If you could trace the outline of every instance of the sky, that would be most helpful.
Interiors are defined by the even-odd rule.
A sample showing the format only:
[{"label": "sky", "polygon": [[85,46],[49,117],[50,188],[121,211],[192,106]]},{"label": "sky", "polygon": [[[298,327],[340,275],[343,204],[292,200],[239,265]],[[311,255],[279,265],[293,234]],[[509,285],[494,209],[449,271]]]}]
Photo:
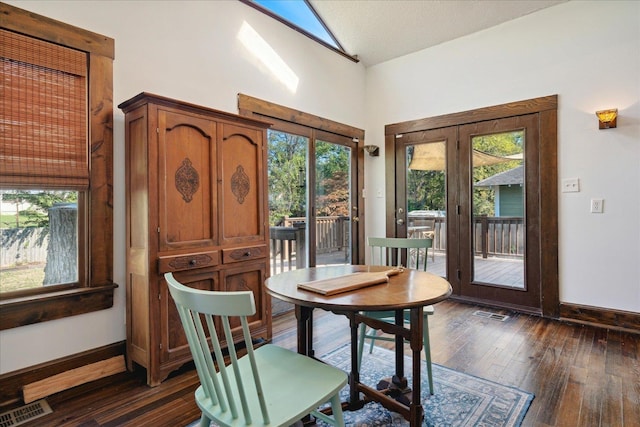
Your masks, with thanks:
[{"label": "sky", "polygon": [[322,24],[306,2],[303,0],[252,0],[256,3],[280,16],[291,23],[299,27],[332,46],[336,48],[340,48],[335,41]]}]

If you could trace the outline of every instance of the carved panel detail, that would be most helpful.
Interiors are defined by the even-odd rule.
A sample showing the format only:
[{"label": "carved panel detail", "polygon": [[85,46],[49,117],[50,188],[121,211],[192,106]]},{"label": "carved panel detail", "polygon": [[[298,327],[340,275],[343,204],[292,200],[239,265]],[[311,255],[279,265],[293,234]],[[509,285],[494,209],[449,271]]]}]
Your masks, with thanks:
[{"label": "carved panel detail", "polygon": [[236,170],[231,179],[231,188],[233,193],[236,197],[239,203],[243,204],[244,200],[250,189],[250,181],[248,175],[246,174],[242,165],[238,165]]},{"label": "carved panel detail", "polygon": [[175,174],[175,184],[177,189],[187,203],[191,202],[194,194],[195,194],[199,187],[199,175],[197,171],[193,166],[189,158],[185,158]]},{"label": "carved panel detail", "polygon": [[177,258],[171,261],[169,265],[172,269],[177,270],[200,267],[204,265],[208,265],[212,262],[212,258],[208,255],[200,254],[202,255],[197,255]]}]

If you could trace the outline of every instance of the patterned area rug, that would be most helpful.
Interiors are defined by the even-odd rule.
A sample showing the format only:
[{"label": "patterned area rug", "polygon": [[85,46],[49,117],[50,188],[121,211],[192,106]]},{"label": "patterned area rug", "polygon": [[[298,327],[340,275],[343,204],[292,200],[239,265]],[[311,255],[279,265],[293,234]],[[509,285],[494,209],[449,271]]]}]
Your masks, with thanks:
[{"label": "patterned area rug", "polygon": [[[434,395],[429,395],[428,382],[425,374],[421,383],[422,400],[425,416],[423,425],[440,427],[449,426],[486,426],[505,427],[520,426],[535,395],[517,389],[453,370],[433,363]],[[377,403],[369,403],[359,411],[344,411],[346,426],[403,426],[409,424],[400,415],[389,411]],[[376,347],[371,355],[365,351],[360,374],[361,382],[375,388],[380,379],[393,373],[395,356],[392,351]],[[349,346],[344,346],[320,358],[348,372],[350,368],[350,355]],[[410,358],[405,357],[405,371],[410,370]],[[421,372],[426,374],[426,366],[423,360]],[[348,395],[348,388],[342,391],[346,399]],[[412,379],[408,376],[409,385]]]},{"label": "patterned area rug", "polygon": [[[425,413],[424,426],[451,427],[468,427],[475,426],[498,427],[513,427],[520,426],[534,397],[532,393],[525,392],[513,387],[507,386],[453,370],[433,363],[434,395],[429,395],[428,380],[424,374],[421,387],[422,401]],[[408,422],[398,414],[389,411],[377,403],[370,403],[357,411],[344,411],[345,422],[348,427],[397,426],[409,426]],[[364,353],[360,376],[362,382],[374,388],[379,381],[393,373],[395,356],[392,351],[376,347],[372,354]],[[350,350],[347,344],[320,358],[328,363],[349,372],[350,368]],[[348,398],[348,385],[341,392],[344,401]],[[405,360],[405,372],[412,365],[408,356]],[[421,372],[426,372],[426,366],[423,360]],[[199,422],[193,422],[188,427],[197,426]],[[318,422],[319,426],[328,426],[322,422]]]}]

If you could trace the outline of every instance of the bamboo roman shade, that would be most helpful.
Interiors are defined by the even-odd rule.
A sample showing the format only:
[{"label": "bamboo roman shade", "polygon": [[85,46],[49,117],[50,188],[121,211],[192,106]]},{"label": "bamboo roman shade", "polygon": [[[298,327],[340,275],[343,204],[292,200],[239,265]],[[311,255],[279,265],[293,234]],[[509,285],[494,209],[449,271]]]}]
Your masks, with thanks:
[{"label": "bamboo roman shade", "polygon": [[89,172],[87,102],[87,57],[86,53],[4,30],[0,30],[0,59],[1,63],[0,90],[0,188],[58,188],[84,190],[89,187]]}]

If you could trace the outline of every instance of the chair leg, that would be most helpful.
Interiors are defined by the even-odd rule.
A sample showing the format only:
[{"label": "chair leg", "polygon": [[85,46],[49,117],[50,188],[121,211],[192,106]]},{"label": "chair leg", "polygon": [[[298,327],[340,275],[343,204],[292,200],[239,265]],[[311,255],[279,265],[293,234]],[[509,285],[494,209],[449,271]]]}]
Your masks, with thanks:
[{"label": "chair leg", "polygon": [[378,333],[378,331],[374,329],[371,329],[372,336],[370,338],[369,354],[371,354],[374,346],[374,343],[376,339],[375,337]]},{"label": "chair leg", "polygon": [[358,348],[358,368],[360,371],[362,357],[363,353],[364,342],[366,330],[366,326],[363,322],[359,326]]},{"label": "chair leg", "polygon": [[[359,328],[358,347],[358,369],[360,369],[364,346],[364,342],[366,335],[366,325],[363,323],[361,323]],[[377,331],[373,329],[370,329],[370,333],[374,335],[369,337],[370,341],[369,354],[371,354],[373,350],[375,338]]]},{"label": "chair leg", "polygon": [[430,349],[429,329],[428,324],[428,316],[424,316],[423,329],[423,343],[425,355],[430,394],[433,395],[434,393],[433,379],[432,370],[432,365]]},{"label": "chair leg", "polygon": [[211,423],[211,420],[207,417],[203,413],[200,420],[199,427],[210,427]]},{"label": "chair leg", "polygon": [[335,427],[345,427],[342,405],[340,398],[339,393],[336,393],[331,399],[332,414],[335,421]]}]

